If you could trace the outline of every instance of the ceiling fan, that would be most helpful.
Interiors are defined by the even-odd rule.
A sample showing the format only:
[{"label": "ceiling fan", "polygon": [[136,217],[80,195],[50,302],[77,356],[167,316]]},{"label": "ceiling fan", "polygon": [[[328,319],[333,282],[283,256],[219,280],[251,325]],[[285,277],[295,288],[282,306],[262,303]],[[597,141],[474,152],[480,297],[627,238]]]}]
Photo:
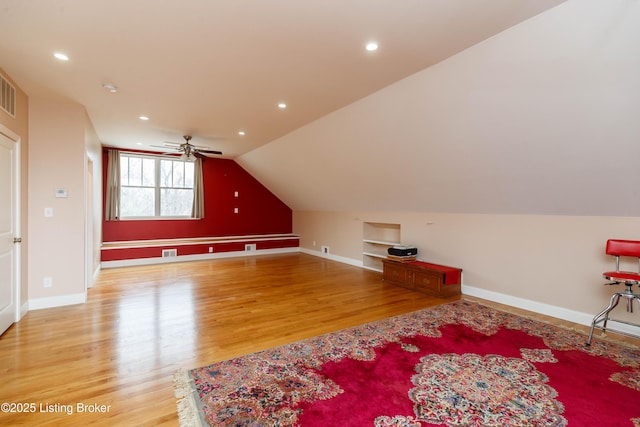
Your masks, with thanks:
[{"label": "ceiling fan", "polygon": [[161,147],[157,146],[155,147],[163,148],[167,148],[175,150],[182,153],[181,159],[188,160],[194,158],[205,158],[208,154],[215,155],[222,155],[221,151],[214,150],[210,150],[205,147],[196,146],[190,143],[192,136],[188,135],[184,135],[183,137],[185,141],[184,143],[180,143],[165,141],[165,145]]}]

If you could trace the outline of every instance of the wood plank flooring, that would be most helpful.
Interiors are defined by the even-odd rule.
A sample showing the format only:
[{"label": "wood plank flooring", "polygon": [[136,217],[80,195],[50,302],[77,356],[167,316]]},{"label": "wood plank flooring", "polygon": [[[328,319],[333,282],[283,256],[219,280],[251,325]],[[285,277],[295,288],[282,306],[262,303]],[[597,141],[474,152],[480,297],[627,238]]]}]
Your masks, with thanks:
[{"label": "wood plank flooring", "polygon": [[[15,426],[176,426],[178,422],[172,384],[172,373],[181,368],[193,368],[290,342],[451,301],[457,298],[443,300],[383,283],[379,273],[300,253],[110,269],[102,271],[85,304],[30,312],[0,337],[0,402],[14,403],[12,408],[33,412],[13,413],[0,411],[0,425]],[[544,321],[550,321],[548,317],[490,304]],[[625,342],[638,345],[640,340],[622,337]]]},{"label": "wood plank flooring", "polygon": [[94,288],[89,290],[87,304],[32,311],[0,337],[0,401],[13,403],[12,409],[26,411],[21,413],[0,412],[0,425],[51,426],[74,426],[86,424],[110,426],[176,426],[178,422],[172,384],[172,373],[181,368],[192,368],[290,342],[454,300],[443,300],[383,283],[379,273],[304,254],[282,254],[102,270]]}]

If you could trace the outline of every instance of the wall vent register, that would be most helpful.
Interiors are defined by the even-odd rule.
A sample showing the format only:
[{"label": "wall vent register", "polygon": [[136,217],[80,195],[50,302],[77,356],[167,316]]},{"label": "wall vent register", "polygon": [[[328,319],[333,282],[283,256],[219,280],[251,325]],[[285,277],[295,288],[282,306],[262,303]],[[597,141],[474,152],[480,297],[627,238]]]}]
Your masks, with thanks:
[{"label": "wall vent register", "polygon": [[176,257],[177,255],[177,249],[163,249],[162,252],[162,256],[163,258],[170,257]]},{"label": "wall vent register", "polygon": [[0,108],[6,112],[13,117],[15,117],[16,101],[16,94],[15,87],[4,78],[4,76],[0,75]]}]

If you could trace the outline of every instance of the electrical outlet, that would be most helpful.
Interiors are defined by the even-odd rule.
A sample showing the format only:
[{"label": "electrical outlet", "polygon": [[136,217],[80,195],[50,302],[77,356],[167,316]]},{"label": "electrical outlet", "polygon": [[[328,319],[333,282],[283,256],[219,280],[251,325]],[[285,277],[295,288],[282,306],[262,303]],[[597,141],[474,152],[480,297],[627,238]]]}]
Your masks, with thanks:
[{"label": "electrical outlet", "polygon": [[329,247],[327,246],[321,246],[321,252],[325,254],[329,254]]},{"label": "electrical outlet", "polygon": [[212,253],[213,251],[213,247],[209,247],[208,250],[209,253]]},{"label": "electrical outlet", "polygon": [[53,284],[52,279],[51,277],[44,277],[43,280],[43,284],[44,288],[51,288]]}]

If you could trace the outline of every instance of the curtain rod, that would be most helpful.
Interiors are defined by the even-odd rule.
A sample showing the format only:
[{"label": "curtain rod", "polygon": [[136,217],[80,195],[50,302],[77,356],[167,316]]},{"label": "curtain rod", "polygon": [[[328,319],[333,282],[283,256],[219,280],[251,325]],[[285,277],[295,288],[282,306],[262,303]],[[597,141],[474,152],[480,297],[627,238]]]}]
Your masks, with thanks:
[{"label": "curtain rod", "polygon": [[114,150],[122,153],[133,154],[137,154],[151,156],[161,157],[165,157],[172,158],[179,157],[182,155],[179,153],[159,153],[140,150],[130,149],[122,149],[114,147],[105,147],[106,150]]}]

